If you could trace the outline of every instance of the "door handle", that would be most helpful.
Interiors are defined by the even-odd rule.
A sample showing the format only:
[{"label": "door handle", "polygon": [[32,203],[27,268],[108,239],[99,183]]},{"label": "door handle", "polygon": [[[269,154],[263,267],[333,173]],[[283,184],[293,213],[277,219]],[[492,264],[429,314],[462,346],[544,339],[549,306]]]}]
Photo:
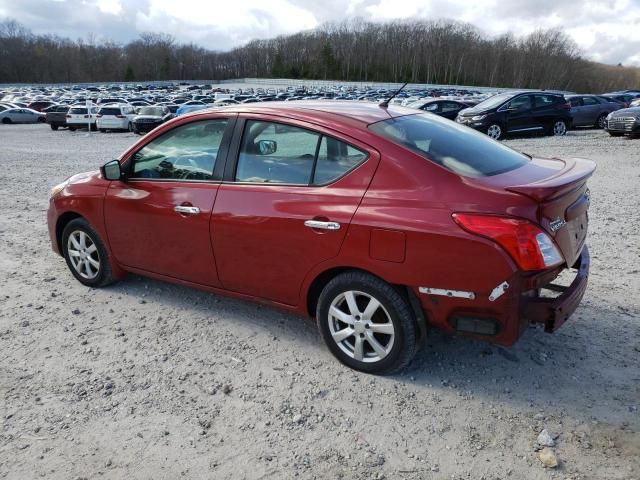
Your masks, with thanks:
[{"label": "door handle", "polygon": [[339,230],[341,226],[338,222],[325,221],[313,220],[306,220],[304,223],[305,226],[314,229],[335,230]]},{"label": "door handle", "polygon": [[195,215],[200,213],[200,209],[197,207],[191,206],[179,205],[174,207],[174,211],[178,213],[189,215]]}]

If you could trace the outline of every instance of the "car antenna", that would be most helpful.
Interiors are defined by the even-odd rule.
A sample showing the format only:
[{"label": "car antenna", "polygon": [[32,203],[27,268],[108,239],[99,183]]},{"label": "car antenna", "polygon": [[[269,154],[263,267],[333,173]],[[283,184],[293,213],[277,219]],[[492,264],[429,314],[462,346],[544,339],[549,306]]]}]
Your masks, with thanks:
[{"label": "car antenna", "polygon": [[394,94],[380,102],[379,105],[381,107],[386,108],[389,106],[389,102],[394,98],[405,88],[408,83],[409,82],[405,82]]}]

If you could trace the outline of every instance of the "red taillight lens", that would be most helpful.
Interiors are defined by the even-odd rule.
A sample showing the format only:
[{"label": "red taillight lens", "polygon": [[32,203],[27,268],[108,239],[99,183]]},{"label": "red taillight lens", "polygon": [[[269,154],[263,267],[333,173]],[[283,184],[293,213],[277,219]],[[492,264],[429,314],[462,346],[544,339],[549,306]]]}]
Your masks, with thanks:
[{"label": "red taillight lens", "polygon": [[562,263],[562,256],[549,236],[541,229],[527,220],[518,218],[484,215],[455,213],[452,218],[464,229],[471,233],[491,239],[504,248],[522,270],[528,271],[545,269]]},{"label": "red taillight lens", "polygon": [[115,115],[116,118],[121,118],[121,119],[123,118],[127,118],[123,115]]},{"label": "red taillight lens", "polygon": [[104,115],[100,113],[99,113],[95,116],[98,118],[102,117]]}]

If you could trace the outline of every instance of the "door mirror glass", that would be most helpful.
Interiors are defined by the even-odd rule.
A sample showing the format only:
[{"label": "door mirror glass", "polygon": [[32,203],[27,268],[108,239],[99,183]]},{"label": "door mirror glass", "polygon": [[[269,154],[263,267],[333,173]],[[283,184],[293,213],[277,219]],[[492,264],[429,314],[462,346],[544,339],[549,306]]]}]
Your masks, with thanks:
[{"label": "door mirror glass", "polygon": [[121,171],[120,164],[118,160],[113,160],[106,163],[102,168],[102,174],[105,179],[113,181],[116,180],[120,180],[121,176]]},{"label": "door mirror glass", "polygon": [[260,155],[271,155],[277,151],[277,142],[273,140],[260,140],[258,143],[258,148]]}]

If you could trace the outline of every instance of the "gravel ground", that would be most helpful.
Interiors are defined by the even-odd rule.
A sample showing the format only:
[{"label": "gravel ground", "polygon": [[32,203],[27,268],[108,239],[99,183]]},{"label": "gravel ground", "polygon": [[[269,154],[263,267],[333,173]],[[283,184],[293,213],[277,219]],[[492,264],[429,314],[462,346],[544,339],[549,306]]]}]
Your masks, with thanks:
[{"label": "gravel ground", "polygon": [[[532,328],[513,349],[505,349],[462,338],[447,338],[434,331],[405,374],[381,378],[354,372],[340,365],[325,349],[312,322],[273,309],[134,276],[104,290],[89,290],[73,279],[61,258],[50,252],[45,215],[50,187],[72,174],[94,168],[117,155],[138,138],[131,134],[91,134],[49,130],[47,126],[0,126],[0,417],[0,478],[94,479],[256,478],[459,479],[640,479],[640,470],[640,214],[640,140],[610,138],[602,131],[571,132],[563,138],[529,138],[506,141],[509,146],[534,154],[580,156],[596,160],[599,168],[590,182],[592,194],[590,243],[592,262],[590,286],[575,316],[553,336]],[[541,455],[546,460],[553,451],[560,465],[547,469],[540,460],[538,435],[545,429],[539,442],[555,444]]]}]

